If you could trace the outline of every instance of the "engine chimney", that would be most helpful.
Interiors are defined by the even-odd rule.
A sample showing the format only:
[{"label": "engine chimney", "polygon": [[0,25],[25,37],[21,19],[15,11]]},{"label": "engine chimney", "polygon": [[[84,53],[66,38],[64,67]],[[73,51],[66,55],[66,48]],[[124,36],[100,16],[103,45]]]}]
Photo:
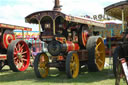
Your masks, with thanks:
[{"label": "engine chimney", "polygon": [[61,11],[61,7],[63,6],[60,5],[60,1],[59,0],[55,0],[55,4],[53,10],[56,11]]}]

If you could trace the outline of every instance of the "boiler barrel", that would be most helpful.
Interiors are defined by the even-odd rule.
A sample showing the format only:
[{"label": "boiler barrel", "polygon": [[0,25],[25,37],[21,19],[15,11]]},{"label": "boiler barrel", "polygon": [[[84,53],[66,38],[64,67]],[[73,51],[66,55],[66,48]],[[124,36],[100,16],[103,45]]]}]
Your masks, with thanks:
[{"label": "boiler barrel", "polygon": [[58,41],[51,41],[48,45],[48,51],[51,55],[56,56],[57,56],[61,53],[72,51],[76,51],[80,49],[79,44],[78,43],[74,43],[70,41],[67,41],[63,43]]},{"label": "boiler barrel", "polygon": [[63,47],[64,51],[68,52],[71,51],[76,51],[80,49],[78,48],[80,48],[78,43],[74,43],[70,41],[66,41],[66,43],[63,43],[62,47],[63,45],[62,49]]}]

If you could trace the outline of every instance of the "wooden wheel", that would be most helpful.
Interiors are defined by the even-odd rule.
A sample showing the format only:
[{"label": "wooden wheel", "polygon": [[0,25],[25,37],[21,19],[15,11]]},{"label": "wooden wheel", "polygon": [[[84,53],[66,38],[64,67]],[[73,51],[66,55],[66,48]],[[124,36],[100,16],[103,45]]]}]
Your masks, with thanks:
[{"label": "wooden wheel", "polygon": [[35,56],[34,65],[34,69],[35,73],[38,78],[44,78],[48,76],[49,67],[47,65],[49,61],[49,60],[48,56],[44,53],[38,53],[36,57]]},{"label": "wooden wheel", "polygon": [[88,59],[88,67],[89,71],[100,71],[104,68],[105,58],[105,49],[103,41],[101,37],[97,36],[91,36],[93,37],[89,37],[87,44],[88,56],[89,54]]},{"label": "wooden wheel", "polygon": [[66,58],[66,73],[69,78],[76,78],[78,76],[79,70],[79,59],[77,53],[74,51],[73,51],[69,53]]},{"label": "wooden wheel", "polygon": [[13,30],[5,30],[3,34],[2,35],[2,44],[3,48],[7,49],[9,44],[13,41],[11,40],[15,40],[15,36],[13,32]]},{"label": "wooden wheel", "polygon": [[29,48],[25,41],[21,40],[15,40],[11,42],[8,47],[7,52],[7,60],[10,67],[14,72],[23,71],[24,71],[28,68],[30,60],[30,53]]}]

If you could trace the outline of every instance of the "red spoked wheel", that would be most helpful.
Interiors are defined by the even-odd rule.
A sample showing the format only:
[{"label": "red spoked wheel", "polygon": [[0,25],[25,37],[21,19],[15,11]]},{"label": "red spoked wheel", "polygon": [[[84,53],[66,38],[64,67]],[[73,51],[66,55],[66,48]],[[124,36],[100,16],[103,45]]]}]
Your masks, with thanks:
[{"label": "red spoked wheel", "polygon": [[10,67],[14,72],[23,71],[24,71],[28,68],[30,60],[30,53],[29,48],[25,41],[21,40],[15,40],[11,42],[8,47],[7,52],[7,60]]},{"label": "red spoked wheel", "polygon": [[3,34],[2,35],[2,44],[3,48],[7,49],[9,44],[14,40],[15,40],[15,36],[13,30],[5,30]]}]

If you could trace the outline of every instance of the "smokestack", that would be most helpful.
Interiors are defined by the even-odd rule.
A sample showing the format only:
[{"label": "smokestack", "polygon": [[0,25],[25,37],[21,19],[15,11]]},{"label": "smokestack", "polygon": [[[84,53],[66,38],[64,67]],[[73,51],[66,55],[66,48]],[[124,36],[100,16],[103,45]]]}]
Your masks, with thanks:
[{"label": "smokestack", "polygon": [[61,7],[63,6],[60,5],[60,1],[59,0],[55,0],[55,4],[53,10],[56,11],[61,11]]}]

